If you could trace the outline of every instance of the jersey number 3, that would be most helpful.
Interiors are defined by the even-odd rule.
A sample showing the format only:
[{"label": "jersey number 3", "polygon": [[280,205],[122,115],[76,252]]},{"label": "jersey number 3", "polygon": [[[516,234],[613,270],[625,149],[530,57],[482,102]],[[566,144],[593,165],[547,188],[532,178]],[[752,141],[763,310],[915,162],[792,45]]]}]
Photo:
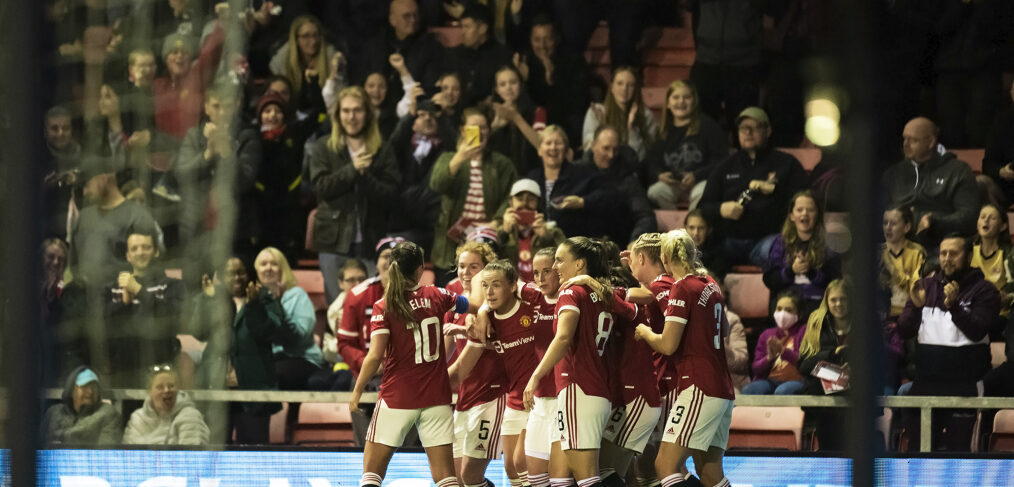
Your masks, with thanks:
[{"label": "jersey number 3", "polygon": [[438,317],[430,317],[421,321],[412,331],[415,344],[415,363],[420,364],[427,362],[432,362],[438,359],[441,345],[439,334],[441,333],[440,326],[440,321]]}]

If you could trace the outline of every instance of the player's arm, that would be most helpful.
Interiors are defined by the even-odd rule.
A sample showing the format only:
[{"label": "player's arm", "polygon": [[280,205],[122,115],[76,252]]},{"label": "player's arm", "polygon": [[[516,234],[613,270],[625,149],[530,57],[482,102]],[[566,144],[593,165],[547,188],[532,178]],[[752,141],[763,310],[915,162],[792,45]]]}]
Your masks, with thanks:
[{"label": "player's arm", "polygon": [[686,321],[681,318],[675,317],[666,317],[665,325],[661,334],[653,332],[650,327],[644,324],[639,324],[635,330],[635,338],[643,340],[655,351],[664,355],[672,355],[679,347],[686,324]]},{"label": "player's arm", "polygon": [[451,388],[454,389],[465,379],[474,367],[483,353],[484,349],[483,344],[469,340],[455,362],[448,368],[448,372]]},{"label": "player's arm", "polygon": [[655,301],[655,296],[648,287],[640,286],[642,287],[630,288],[627,291],[626,301],[641,305],[646,305]]},{"label": "player's arm", "polygon": [[543,377],[547,375],[564,356],[572,341],[577,328],[579,317],[579,311],[567,308],[560,311],[557,320],[557,331],[544,356],[530,378],[524,393],[524,401],[526,409],[531,409],[534,404],[534,393]]},{"label": "player's arm", "polygon": [[389,342],[390,336],[389,331],[376,330],[371,337],[371,346],[363,361],[362,366],[352,393],[352,397],[349,403],[350,411],[355,411],[359,409],[358,406],[360,398],[367,384],[377,372],[380,367]]}]

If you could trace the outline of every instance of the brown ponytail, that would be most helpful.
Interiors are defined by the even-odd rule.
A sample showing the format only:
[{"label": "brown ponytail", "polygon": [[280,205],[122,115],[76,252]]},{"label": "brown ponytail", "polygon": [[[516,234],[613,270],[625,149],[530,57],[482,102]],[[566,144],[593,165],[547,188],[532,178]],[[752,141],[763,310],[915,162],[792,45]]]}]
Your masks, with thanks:
[{"label": "brown ponytail", "polygon": [[415,283],[415,273],[423,264],[423,251],[419,246],[411,242],[401,242],[392,249],[391,262],[388,273],[388,282],[384,292],[384,298],[387,312],[393,313],[404,320],[407,328],[414,328],[416,325],[413,312],[407,300],[407,294],[409,290]]}]

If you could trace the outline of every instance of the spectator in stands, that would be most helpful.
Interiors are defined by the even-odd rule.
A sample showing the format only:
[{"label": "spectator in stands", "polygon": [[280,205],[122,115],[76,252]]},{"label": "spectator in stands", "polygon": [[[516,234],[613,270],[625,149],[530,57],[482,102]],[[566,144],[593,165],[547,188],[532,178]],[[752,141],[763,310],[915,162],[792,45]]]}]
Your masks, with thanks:
[{"label": "spectator in stands", "polygon": [[[721,251],[719,237],[715,233],[712,226],[700,209],[695,209],[688,212],[684,221],[684,228],[693,240],[696,248],[699,253],[700,261],[709,272],[723,280],[729,269]],[[726,294],[726,302],[730,298]]]},{"label": "spectator in stands", "polygon": [[[316,321],[315,311],[307,293],[298,286],[287,260],[278,249],[267,247],[257,257],[254,264],[259,282],[262,286],[260,302],[265,306],[268,318],[275,330],[272,348],[274,355],[274,365],[279,388],[283,390],[305,390],[309,376],[324,365],[322,352],[315,342],[313,332]],[[270,303],[264,303],[266,297]]]},{"label": "spectator in stands", "polygon": [[291,260],[295,261],[304,245],[307,216],[309,212],[302,192],[304,148],[305,142],[319,126],[319,116],[325,113],[324,103],[318,90],[309,90],[308,96],[314,99],[309,115],[301,120],[294,116],[291,106],[280,93],[267,91],[258,102],[258,114],[263,164],[259,168],[255,185],[255,198],[261,232],[260,244],[278,248]]},{"label": "spectator in stands", "polygon": [[991,335],[999,337],[1001,331],[1008,320],[1014,298],[1014,278],[1011,274],[1012,257],[1006,213],[996,205],[987,203],[980,210],[977,225],[977,235],[973,241],[974,243],[970,266],[981,270],[986,280],[993,284],[1000,293],[1001,302],[1000,313],[991,331]]},{"label": "spectator in stands", "polygon": [[[801,393],[811,395],[822,395],[824,391],[820,380],[811,374],[820,361],[843,367],[848,364],[848,337],[851,330],[846,283],[840,279],[835,279],[829,283],[818,308],[809,317],[802,343],[799,349],[799,368],[804,377],[804,386]],[[840,414],[818,414],[817,434],[822,449],[840,450],[844,444],[845,430],[841,426],[844,422]]]},{"label": "spectator in stands", "polygon": [[293,104],[298,110],[306,107],[304,101],[312,98],[305,98],[304,90],[314,89],[319,91],[330,76],[330,62],[336,51],[336,47],[324,40],[324,28],[318,19],[309,15],[301,15],[293,21],[289,30],[288,41],[271,57],[270,68],[272,73],[285,76],[291,81],[293,90],[292,94]]},{"label": "spectator in stands", "polygon": [[376,119],[370,109],[368,95],[361,87],[353,86],[344,88],[337,96],[337,106],[331,122],[331,133],[329,137],[322,137],[314,144],[310,157],[310,177],[318,203],[313,230],[313,249],[317,251],[328,301],[336,300],[339,290],[337,281],[338,269],[348,257],[364,258],[370,255],[370,245],[384,234],[388,211],[394,208],[401,180],[393,147],[382,142]]},{"label": "spectator in stands", "polygon": [[106,317],[109,358],[112,371],[108,378],[112,385],[120,387],[141,387],[151,363],[166,363],[174,361],[180,350],[180,344],[176,336],[180,331],[178,325],[184,294],[182,285],[178,279],[166,277],[164,268],[156,261],[159,255],[157,242],[153,234],[135,230],[127,237],[126,258],[131,267],[130,271],[121,271],[116,279],[106,285]]},{"label": "spectator in stands", "polygon": [[541,190],[537,182],[530,179],[519,179],[512,185],[510,193],[510,205],[504,212],[497,234],[500,245],[500,254],[514,264],[521,279],[528,283],[534,280],[533,260],[536,253],[543,248],[554,248],[565,240],[565,234],[556,226],[548,226],[543,213],[538,212]]},{"label": "spectator in stands", "polygon": [[368,278],[368,271],[365,265],[357,259],[347,259],[340,270],[339,278],[340,294],[329,306],[327,310],[327,318],[329,334],[325,334],[322,341],[322,349],[324,358],[328,363],[333,364],[343,361],[343,357],[338,352],[338,341],[339,329],[343,314],[343,305],[350,291]]},{"label": "spectator in stands", "polygon": [[398,120],[398,116],[395,112],[397,98],[392,98],[389,94],[388,85],[386,80],[381,73],[374,72],[369,74],[364,81],[363,86],[369,98],[370,106],[374,116],[377,120],[381,135],[384,140],[387,140],[392,132]]},{"label": "spectator in stands", "polygon": [[45,116],[44,136],[48,155],[45,168],[46,175],[43,181],[46,211],[49,218],[45,231],[49,235],[65,238],[69,235],[68,211],[73,200],[75,211],[80,202],[75,200],[75,187],[78,191],[83,182],[78,174],[81,154],[81,147],[74,137],[70,111],[63,107],[57,106],[48,110]]},{"label": "spectator in stands", "polygon": [[[991,178],[1000,188],[1004,197],[1003,206],[1014,202],[1014,104],[1013,104],[997,118],[990,133],[990,137],[985,147],[985,152],[983,160],[983,173]],[[1010,96],[1014,102],[1014,83],[1011,83]]]},{"label": "spectator in stands", "polygon": [[763,26],[763,16],[769,12],[761,10],[772,5],[746,0],[735,0],[728,2],[702,1],[698,0],[690,4],[693,20],[695,47],[695,56],[690,77],[699,90],[701,107],[704,112],[725,126],[738,126],[741,111],[758,103],[762,72]]},{"label": "spectator in stands", "polygon": [[494,110],[489,143],[492,150],[505,155],[513,162],[519,174],[525,174],[538,165],[538,157],[536,151],[539,141],[538,132],[545,128],[545,109],[534,105],[521,81],[521,76],[515,67],[508,65],[500,68],[495,73],[492,97]]},{"label": "spectator in stands", "polygon": [[605,182],[590,166],[571,163],[567,160],[571,150],[564,130],[558,126],[549,126],[543,132],[539,152],[544,167],[530,171],[527,177],[535,181],[543,190],[543,196],[539,209],[544,214],[548,222],[553,222],[567,235],[600,237],[610,233],[613,213],[621,200],[614,188]]},{"label": "spectator in stands", "polygon": [[909,295],[908,291],[913,283],[921,278],[924,264],[926,260],[926,252],[923,247],[907,238],[913,227],[913,217],[912,212],[908,207],[901,206],[885,210],[883,218],[883,230],[885,241],[883,245],[881,255],[884,281],[891,294],[889,317],[896,318],[901,314]]},{"label": "spectator in stands", "polygon": [[173,34],[166,37],[162,45],[161,55],[166,64],[167,76],[154,79],[152,90],[154,103],[156,129],[182,140],[189,129],[199,124],[206,89],[210,87],[221,59],[225,34],[220,22],[206,39],[198,54],[195,40],[191,37],[178,34]]},{"label": "spectator in stands", "polygon": [[456,246],[463,242],[471,227],[484,226],[502,215],[509,203],[509,194],[511,186],[518,176],[515,167],[507,157],[488,148],[490,130],[487,115],[476,107],[464,110],[461,129],[456,152],[445,152],[437,161],[432,170],[430,188],[441,195],[441,212],[435,231],[432,257],[437,278],[437,284],[445,284],[449,280]]},{"label": "spectator in stands", "polygon": [[657,231],[656,219],[645,191],[639,180],[637,156],[628,146],[620,145],[618,133],[611,126],[603,125],[598,128],[590,149],[584,153],[578,164],[593,169],[604,183],[611,185],[620,198],[613,203],[612,213],[613,219],[609,223],[609,236],[615,243],[622,244],[636,240],[639,235]]},{"label": "spectator in stands", "polygon": [[462,44],[448,51],[446,58],[447,68],[458,73],[461,84],[461,93],[462,101],[465,106],[472,106],[484,99],[492,93],[495,72],[502,66],[511,64],[512,52],[492,37],[493,18],[488,7],[478,3],[472,3],[466,8],[460,19],[462,30]]},{"label": "spectator in stands", "polygon": [[[981,394],[977,384],[990,369],[989,332],[1000,310],[1000,296],[995,287],[985,280],[981,270],[970,267],[972,252],[972,242],[959,234],[948,234],[939,244],[940,271],[915,282],[910,290],[910,299],[898,321],[898,332],[905,338],[917,337],[915,360],[916,377],[908,395],[956,396],[974,397]],[[949,451],[969,451],[975,415],[975,410],[948,410],[938,409],[933,412],[933,449],[943,448]],[[916,451],[920,442],[917,415],[909,415],[906,422],[909,439],[909,451]]]},{"label": "spectator in stands", "polygon": [[84,353],[81,349],[81,332],[79,320],[83,313],[84,301],[84,290],[77,281],[65,282],[64,278],[69,256],[69,247],[65,241],[55,238],[47,238],[41,245],[42,262],[41,303],[41,321],[43,325],[41,336],[43,344],[40,358],[43,386],[58,386],[65,376],[64,372],[77,365],[83,363]]},{"label": "spectator in stands", "polygon": [[[143,47],[132,50],[128,56],[128,86],[124,94],[122,106],[123,112],[134,118],[136,124],[145,128],[153,128],[154,120],[154,108],[152,96],[153,84],[157,70],[157,66],[154,51]],[[157,50],[161,45],[162,39],[158,39]]]},{"label": "spectator in stands", "polygon": [[591,36],[601,20],[607,21],[609,29],[609,52],[612,66],[638,65],[637,47],[646,23],[641,16],[649,2],[642,0],[625,1],[619,3],[599,0],[594,2],[574,0],[552,0],[548,5],[559,25],[564,49],[570,55],[583,57]]},{"label": "spectator in stands", "polygon": [[442,116],[449,120],[459,120],[462,109],[462,100],[463,88],[461,78],[457,73],[451,72],[441,75],[436,84],[438,92],[433,95],[431,100],[440,110]]},{"label": "spectator in stands", "polygon": [[636,151],[639,159],[644,159],[652,142],[657,129],[653,114],[645,105],[642,98],[641,85],[636,71],[628,66],[622,66],[614,69],[612,81],[604,103],[592,103],[585,114],[582,132],[582,146],[589,148],[598,127],[604,124],[613,127],[620,136],[620,141]]},{"label": "spectator in stands", "polygon": [[768,258],[773,237],[767,237],[779,231],[778,223],[788,211],[791,197],[808,186],[808,178],[799,161],[790,155],[772,148],[768,143],[771,131],[768,115],[758,107],[750,107],[742,111],[736,121],[740,150],[714,168],[707,183],[699,206],[710,223],[714,222],[715,230],[725,237],[722,248],[723,257],[729,265],[748,263],[764,267]]},{"label": "spectator in stands", "polygon": [[740,393],[749,395],[762,394],[791,395],[799,392],[803,386],[801,372],[797,367],[799,352],[806,329],[806,320],[801,318],[802,301],[800,297],[791,291],[786,291],[778,297],[773,316],[776,326],[763,331],[758,339],[752,367],[754,381],[742,387]]},{"label": "spectator in stands", "polygon": [[771,247],[768,265],[764,272],[764,282],[773,296],[786,289],[790,289],[802,298],[801,316],[807,316],[821,302],[827,283],[841,276],[841,265],[838,256],[827,247],[823,219],[823,212],[817,205],[810,191],[806,190],[794,195],[790,201],[789,213],[784,221],[781,233],[777,235]]},{"label": "spectator in stands", "polygon": [[147,386],[148,397],[144,401],[143,406],[133,412],[123,434],[123,443],[130,445],[187,445],[200,446],[207,445],[209,441],[210,431],[202,415],[185,391],[178,391],[179,376],[176,371],[168,365],[161,364],[153,367],[148,375]]},{"label": "spectator in stands", "polygon": [[390,55],[397,53],[403,57],[405,66],[413,79],[427,89],[434,86],[438,78],[443,55],[443,48],[433,35],[421,28],[419,8],[415,0],[392,0],[389,4],[388,22],[375,37],[367,41],[363,47],[361,57],[355,64],[356,72],[352,73],[352,79],[357,83],[364,81],[368,73],[379,73],[386,80],[390,99],[397,100],[402,97],[401,76],[388,62]]},{"label": "spectator in stands", "polygon": [[387,230],[407,237],[411,242],[427,242],[424,248],[433,242],[433,230],[440,212],[440,196],[429,188],[432,169],[440,155],[453,147],[457,137],[453,122],[446,116],[442,116],[439,107],[429,100],[419,100],[414,113],[410,113],[399,121],[389,142],[395,152],[402,180],[402,185],[399,195],[398,211],[391,211]]},{"label": "spectator in stands", "polygon": [[944,235],[956,232],[965,235],[973,234],[976,210],[979,206],[979,197],[974,178],[969,167],[950,153],[941,154],[937,151],[938,129],[932,121],[926,118],[920,117],[911,120],[904,126],[903,139],[904,160],[897,163],[885,171],[882,179],[888,207],[905,205],[913,208],[916,223],[915,230],[916,239],[928,248],[935,248]]},{"label": "spectator in stands", "polygon": [[647,154],[646,161],[649,167],[651,181],[655,181],[648,189],[648,197],[659,209],[676,210],[678,202],[687,199],[690,209],[696,208],[704,192],[705,184],[713,169],[728,157],[729,152],[727,138],[719,125],[701,110],[696,88],[690,81],[677,80],[670,83],[666,93],[666,103],[657,139]]},{"label": "spectator in stands", "polygon": [[95,158],[87,161],[81,172],[81,180],[84,181],[83,197],[91,204],[83,209],[72,230],[72,259],[75,276],[94,286],[101,286],[113,280],[120,269],[124,267],[128,236],[133,233],[156,235],[155,245],[162,249],[161,232],[148,210],[136,202],[127,200],[117,186],[115,173],[108,159]]},{"label": "spectator in stands", "polygon": [[103,402],[98,376],[93,370],[84,366],[79,366],[68,375],[61,397],[61,403],[50,406],[42,420],[42,435],[47,443],[70,446],[89,447],[119,444],[122,434],[122,424],[120,415],[112,405]]},{"label": "spectator in stands", "polygon": [[525,82],[534,103],[546,109],[546,123],[564,127],[570,140],[580,140],[583,120],[582,110],[589,105],[589,72],[582,50],[579,55],[575,55],[561,48],[556,29],[550,17],[541,13],[533,19],[530,32],[530,47],[525,54],[515,54],[514,63]]},{"label": "spectator in stands", "polygon": [[[207,121],[189,130],[182,143],[175,167],[175,174],[180,186],[180,232],[183,245],[188,246],[187,255],[192,261],[184,265],[184,275],[200,276],[200,271],[188,269],[191,264],[203,264],[208,248],[218,242],[231,246],[244,258],[251,259],[256,251],[252,241],[259,233],[253,198],[255,184],[262,159],[261,141],[256,131],[243,125],[236,112],[237,101],[234,90],[226,85],[220,85],[208,93],[204,106]],[[221,221],[237,222],[231,242],[225,235],[218,239],[211,238]],[[214,266],[198,265],[203,270]],[[232,250],[225,250],[227,256]]]}]

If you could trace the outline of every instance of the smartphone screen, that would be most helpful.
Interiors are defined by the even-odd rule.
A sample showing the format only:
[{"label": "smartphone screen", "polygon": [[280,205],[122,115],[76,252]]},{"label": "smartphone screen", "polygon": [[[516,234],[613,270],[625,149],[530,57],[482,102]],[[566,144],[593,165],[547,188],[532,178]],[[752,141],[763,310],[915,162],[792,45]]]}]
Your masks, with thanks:
[{"label": "smartphone screen", "polygon": [[480,142],[481,134],[480,127],[476,125],[466,125],[464,135],[466,142],[466,147],[471,148],[479,146],[481,141]]}]

